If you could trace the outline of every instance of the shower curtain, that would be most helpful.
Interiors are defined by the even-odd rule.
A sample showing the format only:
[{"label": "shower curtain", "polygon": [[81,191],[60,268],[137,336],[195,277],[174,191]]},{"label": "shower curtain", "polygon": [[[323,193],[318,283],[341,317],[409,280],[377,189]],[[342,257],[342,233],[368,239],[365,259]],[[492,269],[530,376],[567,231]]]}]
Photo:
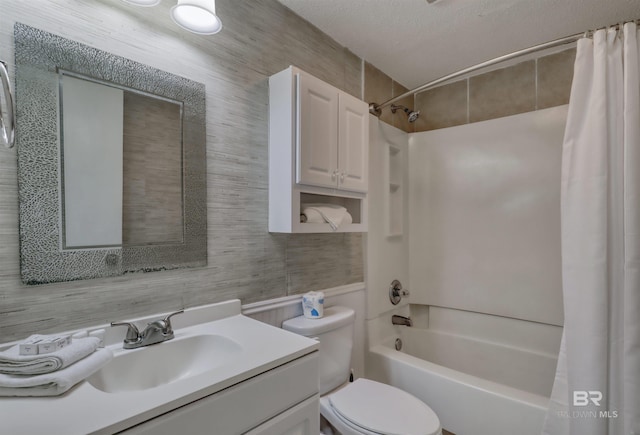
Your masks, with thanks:
[{"label": "shower curtain", "polygon": [[562,259],[564,314],[564,329],[554,385],[543,433],[551,435],[617,435],[640,434],[640,92],[638,32],[635,23],[626,23],[622,30],[598,30],[591,39],[585,38],[579,41],[563,148],[561,198]]}]

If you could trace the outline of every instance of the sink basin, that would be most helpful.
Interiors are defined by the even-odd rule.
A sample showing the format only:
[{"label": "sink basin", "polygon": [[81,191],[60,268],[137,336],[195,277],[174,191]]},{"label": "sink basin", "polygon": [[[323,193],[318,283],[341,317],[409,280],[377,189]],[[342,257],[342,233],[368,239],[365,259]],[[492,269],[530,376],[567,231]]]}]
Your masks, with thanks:
[{"label": "sink basin", "polygon": [[242,348],[238,343],[226,337],[219,335],[207,334],[175,339],[143,348],[122,351],[107,365],[87,379],[90,384],[99,390],[109,393],[115,393],[145,390],[168,384],[179,380],[200,374],[233,361],[241,354]]}]

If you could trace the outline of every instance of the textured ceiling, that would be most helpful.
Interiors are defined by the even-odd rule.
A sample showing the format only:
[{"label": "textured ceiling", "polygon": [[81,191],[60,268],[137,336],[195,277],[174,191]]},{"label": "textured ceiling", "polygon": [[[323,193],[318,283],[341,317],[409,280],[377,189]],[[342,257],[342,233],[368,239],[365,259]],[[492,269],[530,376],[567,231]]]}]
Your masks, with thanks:
[{"label": "textured ceiling", "polygon": [[278,0],[283,4],[364,59],[410,89],[429,81],[459,70],[508,53],[559,38],[616,23],[640,18],[640,0],[440,0],[430,5],[426,0]]}]

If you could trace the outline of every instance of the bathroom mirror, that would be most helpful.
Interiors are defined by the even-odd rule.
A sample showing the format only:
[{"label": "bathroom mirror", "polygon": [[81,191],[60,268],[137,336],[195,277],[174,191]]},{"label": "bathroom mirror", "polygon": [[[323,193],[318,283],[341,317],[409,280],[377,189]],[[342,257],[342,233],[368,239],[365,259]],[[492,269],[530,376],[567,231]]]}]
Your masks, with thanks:
[{"label": "bathroom mirror", "polygon": [[120,275],[129,272],[162,270],[206,265],[206,176],[205,85],[21,24],[15,24],[17,134],[20,217],[21,272],[24,283],[33,284]]}]

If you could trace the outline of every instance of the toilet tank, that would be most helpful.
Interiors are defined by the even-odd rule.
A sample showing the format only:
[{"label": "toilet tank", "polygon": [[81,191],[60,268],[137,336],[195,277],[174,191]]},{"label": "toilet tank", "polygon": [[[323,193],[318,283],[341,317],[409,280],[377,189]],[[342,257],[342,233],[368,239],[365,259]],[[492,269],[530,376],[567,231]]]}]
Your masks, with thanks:
[{"label": "toilet tank", "polygon": [[351,364],[351,355],[353,346],[355,311],[346,307],[335,306],[324,309],[324,317],[317,319],[309,319],[301,316],[287,320],[281,325],[283,329],[311,338],[318,339],[320,344],[319,357],[319,385],[320,395],[323,395],[339,386],[349,379]]}]

